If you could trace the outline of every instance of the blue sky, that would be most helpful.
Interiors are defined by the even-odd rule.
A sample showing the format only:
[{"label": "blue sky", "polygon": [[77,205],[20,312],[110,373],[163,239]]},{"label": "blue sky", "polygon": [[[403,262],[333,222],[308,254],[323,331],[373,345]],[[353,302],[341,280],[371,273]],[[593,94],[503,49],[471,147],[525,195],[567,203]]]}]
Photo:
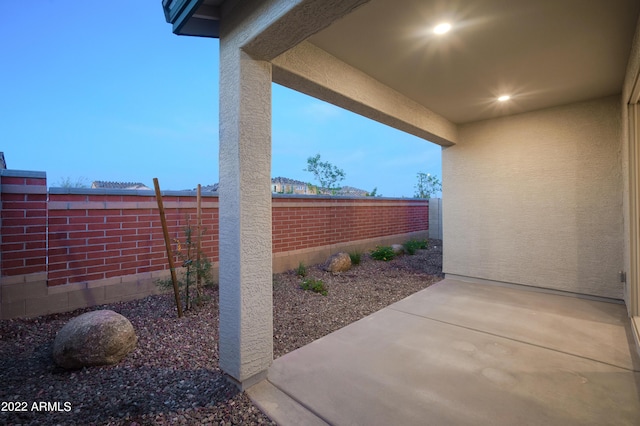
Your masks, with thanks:
[{"label": "blue sky", "polygon": [[[3,23],[0,27],[0,90],[0,151],[4,151],[8,169],[46,171],[50,186],[55,186],[65,178],[90,184],[94,180],[133,181],[152,186],[152,178],[157,176],[163,189],[186,189],[218,181],[218,40],[173,35],[169,24],[165,23],[160,0],[92,2],[76,0],[40,0],[36,3],[1,0],[0,7]],[[413,196],[418,171],[441,175],[441,147],[334,106],[273,84],[272,176],[282,176],[305,181],[314,181],[311,173],[303,171],[308,157],[317,154],[345,171],[346,178],[341,184],[371,190],[376,186],[383,196]]]}]

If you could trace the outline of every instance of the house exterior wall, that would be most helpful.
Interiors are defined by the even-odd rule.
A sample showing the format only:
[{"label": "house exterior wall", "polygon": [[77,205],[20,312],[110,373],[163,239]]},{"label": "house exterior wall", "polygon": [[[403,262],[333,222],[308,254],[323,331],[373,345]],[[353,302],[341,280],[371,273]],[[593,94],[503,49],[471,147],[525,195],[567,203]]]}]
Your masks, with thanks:
[{"label": "house exterior wall", "polygon": [[281,194],[315,194],[315,191],[311,192],[308,184],[301,182],[284,182],[277,180],[271,180],[271,192]]},{"label": "house exterior wall", "polygon": [[[639,18],[631,49],[621,96],[622,116],[621,128],[623,144],[622,155],[623,187],[625,240],[624,269],[627,273],[627,278],[625,288],[625,301],[631,317],[640,315],[640,280],[638,268],[638,254],[640,246],[638,231],[639,224],[638,215],[638,201],[639,197],[638,190],[639,185],[637,167],[634,151],[637,157],[638,141],[630,132],[629,104],[635,102],[634,92],[640,73],[640,18]],[[636,326],[636,340],[640,348],[640,326]],[[635,173],[630,169],[635,166]]]},{"label": "house exterior wall", "polygon": [[460,126],[458,144],[443,149],[443,180],[444,270],[445,274],[518,284],[610,298],[623,299],[623,287],[618,275],[623,266],[623,244],[621,142],[621,109],[619,96],[606,98]]},{"label": "house exterior wall", "polygon": [[[0,174],[0,220],[0,318],[31,316],[142,297],[159,292],[154,280],[169,276],[164,242],[154,191],[55,188],[47,191],[45,173],[4,170]],[[404,242],[411,238],[426,238],[428,233],[428,203],[424,200],[404,199],[274,195],[271,201],[273,270],[279,272],[296,267],[301,261],[307,264],[320,263],[337,251],[367,250],[378,245]],[[184,228],[189,224],[196,226],[196,197],[194,191],[165,191],[163,199],[170,237],[184,242]],[[217,276],[219,255],[218,214],[218,196],[205,194],[202,199],[203,250],[212,262]]]}]

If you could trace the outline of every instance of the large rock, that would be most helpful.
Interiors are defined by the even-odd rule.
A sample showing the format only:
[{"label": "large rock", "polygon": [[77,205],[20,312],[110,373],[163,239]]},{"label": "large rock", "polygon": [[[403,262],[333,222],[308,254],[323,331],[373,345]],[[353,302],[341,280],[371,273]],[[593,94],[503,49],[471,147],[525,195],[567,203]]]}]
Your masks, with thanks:
[{"label": "large rock", "polygon": [[67,369],[75,369],[87,366],[107,365],[116,364],[135,348],[137,339],[133,326],[127,318],[111,310],[99,310],[86,313],[72,319],[58,332],[53,345],[53,356],[56,363],[60,366]]},{"label": "large rock", "polygon": [[334,273],[346,271],[351,268],[351,260],[349,254],[344,252],[339,252],[329,257],[324,266],[324,269],[330,272]]}]

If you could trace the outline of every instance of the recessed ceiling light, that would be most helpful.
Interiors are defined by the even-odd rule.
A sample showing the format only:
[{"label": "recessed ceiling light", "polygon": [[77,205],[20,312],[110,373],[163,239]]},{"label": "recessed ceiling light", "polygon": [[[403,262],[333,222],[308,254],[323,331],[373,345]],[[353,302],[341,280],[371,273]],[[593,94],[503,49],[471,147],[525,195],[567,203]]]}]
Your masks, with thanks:
[{"label": "recessed ceiling light", "polygon": [[510,99],[510,96],[508,95],[503,95],[499,97],[498,96],[498,101],[503,102],[504,102]]},{"label": "recessed ceiling light", "polygon": [[433,32],[436,34],[444,34],[451,30],[451,24],[447,23],[441,23],[434,27]]}]

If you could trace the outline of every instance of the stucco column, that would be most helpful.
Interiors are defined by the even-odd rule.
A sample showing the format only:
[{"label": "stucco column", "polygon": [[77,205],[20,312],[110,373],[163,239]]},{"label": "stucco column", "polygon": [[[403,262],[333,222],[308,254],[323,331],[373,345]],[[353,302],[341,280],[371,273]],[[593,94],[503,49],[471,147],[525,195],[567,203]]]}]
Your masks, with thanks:
[{"label": "stucco column", "polygon": [[220,166],[219,208],[220,250],[219,280],[220,284],[220,367],[242,390],[266,377],[266,371],[273,361],[272,269],[271,204],[270,176],[271,160],[271,65],[267,62],[254,60],[232,43],[220,38]]}]

